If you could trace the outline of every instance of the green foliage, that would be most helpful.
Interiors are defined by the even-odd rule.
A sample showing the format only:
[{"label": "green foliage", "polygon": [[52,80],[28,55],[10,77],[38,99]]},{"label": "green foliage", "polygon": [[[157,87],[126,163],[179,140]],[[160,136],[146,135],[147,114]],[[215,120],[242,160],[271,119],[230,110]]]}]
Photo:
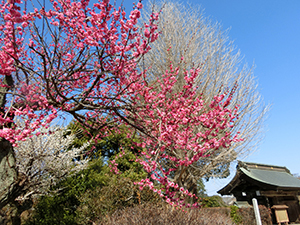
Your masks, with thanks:
[{"label": "green foliage", "polygon": [[125,150],[125,154],[121,158],[114,156],[111,158],[118,164],[118,168],[121,172],[118,176],[109,172],[107,174],[110,178],[104,187],[97,187],[93,190],[89,190],[82,194],[80,198],[81,204],[77,211],[79,224],[85,224],[89,221],[101,221],[105,215],[110,214],[117,210],[148,202],[156,202],[160,201],[160,197],[155,193],[149,189],[139,190],[138,186],[133,183],[148,176],[139,163],[135,162],[136,156],[131,152]]},{"label": "green foliage", "polygon": [[136,155],[130,151],[123,151],[126,153],[121,157],[112,157],[118,165],[117,167],[121,172],[120,176],[122,177],[126,177],[131,179],[134,181],[138,181],[146,177],[148,175],[147,174],[144,170],[142,165],[140,163],[136,162]]},{"label": "green foliage", "polygon": [[134,182],[146,177],[146,173],[140,164],[136,163],[134,154],[126,151],[124,156],[116,159],[119,170],[124,172],[118,175],[111,173],[108,165],[103,163],[101,158],[93,160],[90,164],[87,169],[63,181],[55,187],[57,194],[52,196],[45,196],[40,199],[33,217],[27,223],[27,225],[42,224],[42,225],[63,224],[89,224],[89,221],[101,221],[106,214],[113,213],[115,210],[130,206],[147,202],[156,202],[160,201],[160,197],[152,191],[147,189],[140,191]]},{"label": "green foliage", "polygon": [[231,211],[230,212],[230,216],[233,222],[237,223],[235,224],[240,224],[242,222],[242,218],[239,214],[238,212],[239,208],[236,206],[232,206],[234,205],[230,206]]},{"label": "green foliage", "polygon": [[80,224],[87,224],[87,221],[92,221],[97,223],[103,220],[106,215],[111,214],[117,210],[119,210],[148,202],[156,202],[160,201],[159,196],[149,189],[145,189],[141,192],[131,179],[123,177],[113,177],[110,183],[106,186],[102,188],[97,188],[93,191],[88,191],[81,196],[81,200],[82,204],[80,206],[77,210],[79,216],[77,221],[80,221]]},{"label": "green foliage", "polygon": [[203,179],[199,179],[197,183],[197,195],[200,199],[201,198],[207,197],[205,186],[204,181],[203,183]]},{"label": "green foliage", "polygon": [[106,185],[109,179],[109,177],[105,175],[105,171],[108,171],[108,168],[104,167],[101,160],[96,160],[85,170],[73,176],[68,178],[57,185],[53,190],[58,193],[52,196],[44,196],[40,198],[38,203],[33,217],[27,223],[28,225],[39,224],[43,225],[58,224],[77,224],[76,220],[77,216],[77,207],[81,204],[80,199],[80,195],[88,190],[92,190],[96,187],[100,187]]},{"label": "green foliage", "polygon": [[67,130],[70,131],[65,135],[71,134],[75,134],[75,139],[71,147],[81,147],[85,143],[91,140],[96,137],[101,137],[96,139],[98,140],[93,140],[91,145],[85,150],[85,154],[89,157],[93,158],[97,158],[101,156],[103,159],[108,160],[115,155],[119,153],[121,149],[128,150],[138,155],[141,149],[135,146],[134,143],[139,141],[135,135],[130,138],[126,137],[129,132],[125,125],[120,127],[118,132],[112,130],[107,134],[103,134],[98,131],[100,130],[89,128],[85,128],[79,123],[73,120],[68,126]]},{"label": "green foliage", "polygon": [[[139,187],[133,183],[147,177],[147,173],[143,170],[143,166],[136,162],[136,158],[141,150],[135,146],[133,142],[139,141],[133,138],[128,138],[126,134],[127,129],[123,127],[123,132],[119,133],[111,132],[110,135],[104,137],[96,143],[92,143],[96,148],[89,147],[85,149],[85,153],[90,153],[91,161],[88,168],[61,182],[52,189],[57,193],[52,196],[45,196],[40,198],[33,217],[27,223],[27,225],[42,224],[42,225],[63,224],[90,224],[91,221],[101,221],[105,215],[112,213],[116,210],[142,203],[149,202],[156,202],[160,201],[160,197],[155,193],[149,189],[139,190]],[[72,122],[68,127],[69,131],[66,135],[72,133],[77,135],[71,147],[79,147],[100,133],[94,129],[84,130],[81,125],[76,122]],[[121,174],[113,174],[109,166],[112,159],[119,170]],[[118,154],[124,154],[121,158]]]},{"label": "green foliage", "polygon": [[33,218],[26,222],[26,224],[31,225],[42,225],[59,224],[66,225],[77,224],[76,219],[76,207],[80,204],[76,196],[69,193],[60,195],[51,197],[52,196],[45,196],[41,198],[39,202],[35,208],[35,212]]},{"label": "green foliage", "polygon": [[[79,148],[89,141],[90,141],[91,138],[85,130],[82,125],[74,120],[68,124],[65,135],[71,135],[69,134],[75,135],[75,138],[72,144],[69,148],[70,149],[76,147],[74,148]],[[92,147],[92,145],[91,145],[84,151],[90,151]]]},{"label": "green foliage", "polygon": [[205,197],[199,200],[201,202],[201,206],[205,208],[210,207],[225,207],[226,205],[220,196],[215,195],[210,197]]}]

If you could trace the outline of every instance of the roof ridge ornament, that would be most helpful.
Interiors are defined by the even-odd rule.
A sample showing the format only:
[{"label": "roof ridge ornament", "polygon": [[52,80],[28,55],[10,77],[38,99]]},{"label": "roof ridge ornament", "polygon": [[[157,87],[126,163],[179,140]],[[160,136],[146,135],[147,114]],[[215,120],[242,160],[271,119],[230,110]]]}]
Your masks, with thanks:
[{"label": "roof ridge ornament", "polygon": [[250,171],[248,167],[246,162],[240,161],[238,160],[237,170],[240,170],[242,168],[247,169],[245,170]]}]

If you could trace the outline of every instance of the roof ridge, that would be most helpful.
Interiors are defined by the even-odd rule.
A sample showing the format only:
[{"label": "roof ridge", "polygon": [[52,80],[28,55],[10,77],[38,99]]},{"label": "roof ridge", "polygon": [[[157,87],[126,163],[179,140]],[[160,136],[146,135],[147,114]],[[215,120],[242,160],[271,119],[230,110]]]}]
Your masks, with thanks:
[{"label": "roof ridge", "polygon": [[252,162],[238,161],[237,168],[244,168],[248,170],[251,169],[258,169],[273,170],[280,169],[278,170],[283,170],[288,173],[291,174],[290,170],[283,166],[271,165],[270,164],[256,163]]}]

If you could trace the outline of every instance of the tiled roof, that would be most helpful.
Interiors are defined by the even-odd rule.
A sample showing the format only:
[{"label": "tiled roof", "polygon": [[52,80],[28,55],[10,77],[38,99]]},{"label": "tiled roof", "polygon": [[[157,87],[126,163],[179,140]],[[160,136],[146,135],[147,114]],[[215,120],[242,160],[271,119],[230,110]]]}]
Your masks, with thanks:
[{"label": "tiled roof", "polygon": [[232,190],[239,185],[239,180],[241,176],[246,176],[246,178],[250,179],[262,185],[266,185],[271,186],[275,188],[281,188],[288,189],[286,188],[296,189],[300,189],[300,180],[292,176],[289,170],[285,167],[278,166],[246,162],[239,161],[237,167],[237,171],[235,176],[230,183],[217,192],[223,195]]}]

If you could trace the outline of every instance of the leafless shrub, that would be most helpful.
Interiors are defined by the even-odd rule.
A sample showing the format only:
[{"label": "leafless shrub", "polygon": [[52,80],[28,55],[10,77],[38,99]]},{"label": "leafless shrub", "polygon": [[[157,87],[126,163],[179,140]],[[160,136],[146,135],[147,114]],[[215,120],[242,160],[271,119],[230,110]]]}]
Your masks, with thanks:
[{"label": "leafless shrub", "polygon": [[[241,216],[242,219],[241,224],[242,225],[253,225],[253,221],[255,221],[255,216],[253,208],[240,208],[239,210],[238,208],[237,214]],[[272,225],[271,211],[267,207],[260,205],[259,206],[259,210],[261,218],[262,224],[265,225]]]},{"label": "leafless shrub", "polygon": [[179,209],[176,209],[170,206],[162,205],[147,204],[141,205],[135,207],[117,211],[113,214],[106,217],[105,221],[100,224],[115,225],[132,225],[136,224],[141,225],[166,225],[164,224],[173,225],[232,225],[234,224],[231,220],[230,216],[223,212],[216,212],[218,211],[211,212],[210,210],[202,209],[189,209],[185,212]]}]

